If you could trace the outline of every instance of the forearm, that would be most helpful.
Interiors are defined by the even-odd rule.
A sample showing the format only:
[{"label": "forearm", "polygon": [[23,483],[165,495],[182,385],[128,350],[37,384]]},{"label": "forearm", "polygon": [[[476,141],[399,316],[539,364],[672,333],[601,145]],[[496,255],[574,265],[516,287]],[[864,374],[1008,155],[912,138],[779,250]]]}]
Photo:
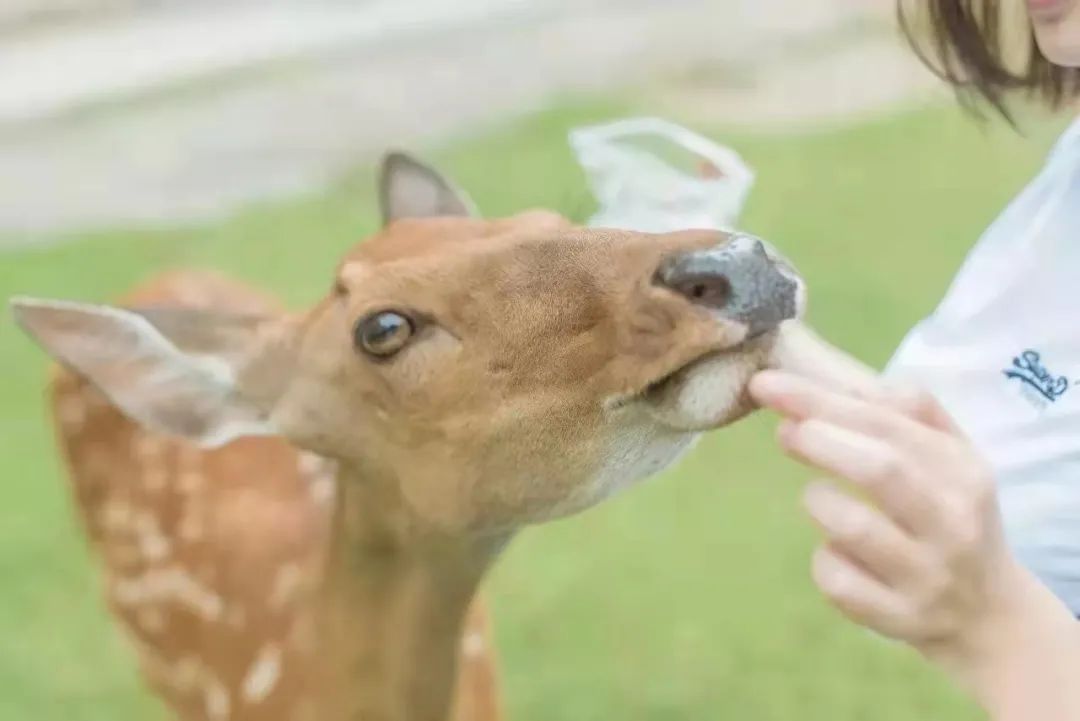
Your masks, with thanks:
[{"label": "forearm", "polygon": [[968,688],[994,721],[1080,721],[1080,624],[1052,592],[1031,576],[1022,581],[1022,590],[990,625],[983,637],[969,652],[970,662],[961,664],[952,659],[944,659],[940,663]]}]

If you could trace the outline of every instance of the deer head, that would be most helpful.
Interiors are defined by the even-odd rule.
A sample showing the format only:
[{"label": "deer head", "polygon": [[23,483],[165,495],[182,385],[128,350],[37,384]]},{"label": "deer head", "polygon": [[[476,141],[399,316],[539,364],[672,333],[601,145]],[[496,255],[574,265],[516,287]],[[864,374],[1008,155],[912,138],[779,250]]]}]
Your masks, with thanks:
[{"label": "deer head", "polygon": [[751,374],[767,362],[780,323],[800,314],[801,283],[789,265],[754,238],[705,230],[658,235],[577,227],[555,213],[535,211],[500,221],[476,218],[471,201],[439,174],[404,155],[388,156],[381,183],[382,231],[345,254],[324,298],[303,313],[267,316],[171,308],[124,308],[18,298],[13,304],[17,320],[49,353],[96,384],[115,405],[146,427],[216,447],[244,435],[275,434],[357,470],[359,475],[392,481],[417,519],[444,529],[502,529],[575,511],[669,465],[699,432],[729,423],[751,410],[743,388]]}]

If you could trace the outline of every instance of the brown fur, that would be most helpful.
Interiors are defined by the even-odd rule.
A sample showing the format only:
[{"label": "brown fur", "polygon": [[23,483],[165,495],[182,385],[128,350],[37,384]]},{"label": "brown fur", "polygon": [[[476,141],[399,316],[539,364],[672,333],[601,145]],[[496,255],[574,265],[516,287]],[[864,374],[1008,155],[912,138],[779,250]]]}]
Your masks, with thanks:
[{"label": "brown fur", "polygon": [[[114,407],[81,372],[60,371],[53,385],[55,413],[82,520],[101,559],[110,605],[135,643],[146,678],[183,721],[443,721],[489,721],[501,718],[488,619],[475,587],[517,527],[586,508],[619,487],[668,465],[702,428],[724,425],[748,411],[741,384],[767,359],[771,337],[743,343],[746,329],[652,282],[656,269],[668,254],[722,245],[725,235],[706,231],[656,235],[579,229],[554,213],[534,212],[495,222],[456,217],[398,221],[345,255],[325,298],[301,315],[284,314],[263,295],[214,274],[181,271],[153,279],[123,301],[128,307],[204,309],[202,313],[143,312],[182,352],[211,354],[237,369],[235,403],[272,425],[281,436],[240,438],[214,450],[142,428]],[[387,309],[419,318],[415,339],[392,359],[369,359],[352,344],[356,320]],[[705,419],[682,427],[685,384],[708,373],[719,374]],[[49,334],[69,330],[47,310],[22,321],[48,348],[71,349]],[[119,369],[85,366],[106,391],[127,382]],[[190,418],[168,417],[174,427],[200,433],[205,420],[193,411]]]}]

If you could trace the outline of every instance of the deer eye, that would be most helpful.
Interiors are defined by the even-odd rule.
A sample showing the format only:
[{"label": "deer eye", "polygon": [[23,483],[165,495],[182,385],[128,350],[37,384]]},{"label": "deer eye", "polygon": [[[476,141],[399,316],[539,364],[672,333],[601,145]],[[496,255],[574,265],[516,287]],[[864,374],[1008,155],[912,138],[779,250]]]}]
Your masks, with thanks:
[{"label": "deer eye", "polygon": [[414,324],[409,318],[397,312],[383,311],[360,320],[354,330],[354,343],[357,348],[374,357],[386,358],[400,351],[409,341],[414,333]]}]

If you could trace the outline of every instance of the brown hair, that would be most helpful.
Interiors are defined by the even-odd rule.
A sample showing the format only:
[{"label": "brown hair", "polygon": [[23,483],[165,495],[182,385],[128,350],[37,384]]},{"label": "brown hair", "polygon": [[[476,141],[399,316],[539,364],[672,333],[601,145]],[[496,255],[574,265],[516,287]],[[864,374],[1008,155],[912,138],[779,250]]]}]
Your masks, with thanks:
[{"label": "brown hair", "polygon": [[[1005,100],[1012,90],[1026,91],[1056,108],[1079,92],[1080,70],[1055,65],[1045,58],[1038,49],[1029,25],[1025,37],[1010,37],[1010,23],[1002,16],[1017,3],[994,0],[919,0],[917,7],[926,13],[924,18],[914,18],[908,3],[898,0],[898,14],[902,30],[915,51],[928,67],[953,87],[965,108],[979,116],[983,115],[979,102],[983,100],[1011,122],[1011,116]],[[1026,47],[1012,48],[1009,43],[1026,42]],[[919,31],[916,25],[927,24],[929,33]],[[1010,53],[1016,53],[1019,58],[1009,58]]]}]

